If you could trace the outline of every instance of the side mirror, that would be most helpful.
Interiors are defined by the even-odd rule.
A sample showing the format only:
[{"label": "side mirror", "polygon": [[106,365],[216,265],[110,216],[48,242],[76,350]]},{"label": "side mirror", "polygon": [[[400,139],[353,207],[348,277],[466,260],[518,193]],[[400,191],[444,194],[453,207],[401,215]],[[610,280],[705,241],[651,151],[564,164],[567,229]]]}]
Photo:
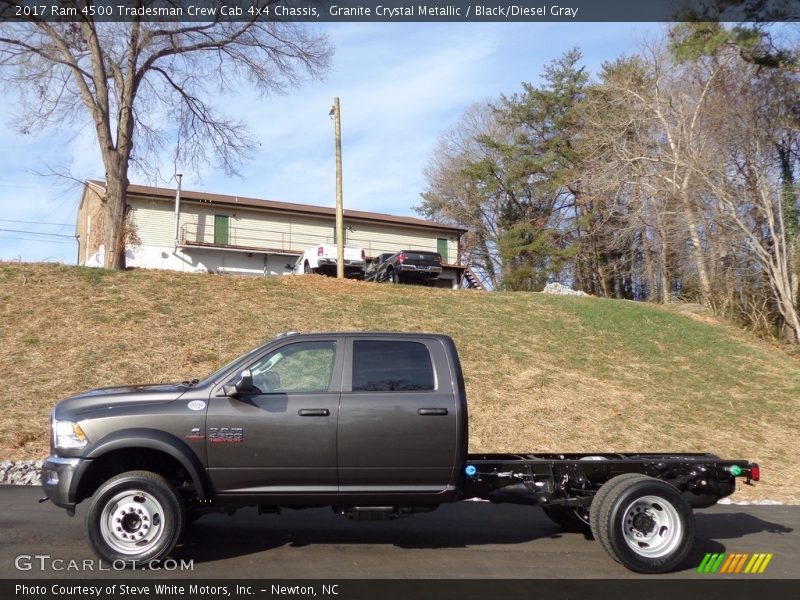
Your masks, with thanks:
[{"label": "side mirror", "polygon": [[229,396],[236,396],[242,394],[251,393],[256,391],[253,382],[251,371],[246,369],[241,372],[240,378],[234,386],[228,385],[224,386],[223,389],[224,393]]},{"label": "side mirror", "polygon": [[250,369],[246,369],[242,371],[239,381],[235,384],[235,388],[237,392],[242,393],[246,393],[254,391],[253,379]]}]

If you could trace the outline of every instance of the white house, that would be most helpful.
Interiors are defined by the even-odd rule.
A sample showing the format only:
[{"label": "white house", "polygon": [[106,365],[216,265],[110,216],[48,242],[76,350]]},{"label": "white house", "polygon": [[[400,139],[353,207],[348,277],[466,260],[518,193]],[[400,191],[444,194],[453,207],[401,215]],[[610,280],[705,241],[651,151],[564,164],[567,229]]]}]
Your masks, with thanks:
[{"label": "white house", "polygon": [[[126,247],[126,264],[130,267],[190,271],[265,275],[288,274],[291,269],[287,267],[308,247],[322,243],[335,243],[335,208],[182,190],[176,211],[176,190],[129,184],[127,195],[129,222],[140,243]],[[444,268],[437,286],[456,288],[468,285],[472,278],[466,267],[460,264],[460,238],[467,230],[416,218],[350,210],[344,210],[345,243],[363,247],[369,260],[382,253],[410,249],[439,251]],[[105,191],[105,181],[88,180],[85,184],[78,212],[76,231],[78,239],[78,265],[102,265],[103,241],[98,229],[100,204]]]}]

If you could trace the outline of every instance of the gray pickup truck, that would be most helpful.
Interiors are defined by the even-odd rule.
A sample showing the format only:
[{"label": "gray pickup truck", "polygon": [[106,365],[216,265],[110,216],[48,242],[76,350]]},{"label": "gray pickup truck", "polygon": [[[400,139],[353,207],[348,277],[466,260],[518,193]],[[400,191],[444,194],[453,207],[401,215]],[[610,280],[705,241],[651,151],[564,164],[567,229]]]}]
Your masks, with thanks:
[{"label": "gray pickup truck", "polygon": [[672,570],[686,557],[695,539],[692,508],[709,506],[734,491],[737,476],[749,482],[759,480],[759,466],[744,460],[722,460],[712,454],[625,454],[602,452],[587,454],[469,454],[467,401],[462,370],[453,340],[444,335],[384,333],[283,334],[219,369],[204,380],[172,385],[114,387],[92,390],[59,402],[52,413],[52,454],[43,465],[42,482],[48,499],[72,515],[78,502],[91,500],[86,516],[87,539],[100,559],[135,566],[168,556],[188,523],[208,512],[255,506],[262,512],[329,505],[346,518],[357,520],[389,519],[433,510],[440,504],[473,498],[538,506],[563,527],[590,531],[616,561],[645,574]]}]

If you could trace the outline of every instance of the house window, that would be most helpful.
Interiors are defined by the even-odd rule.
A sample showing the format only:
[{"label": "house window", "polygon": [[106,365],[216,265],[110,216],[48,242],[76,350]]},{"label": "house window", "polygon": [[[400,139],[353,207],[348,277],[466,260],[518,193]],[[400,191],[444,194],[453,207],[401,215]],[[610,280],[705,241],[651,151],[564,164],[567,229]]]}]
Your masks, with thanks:
[{"label": "house window", "polygon": [[214,220],[214,243],[217,245],[229,245],[229,215],[215,215]]},{"label": "house window", "polygon": [[448,240],[440,237],[437,241],[437,252],[441,255],[441,259],[443,264],[449,264],[448,249]]}]

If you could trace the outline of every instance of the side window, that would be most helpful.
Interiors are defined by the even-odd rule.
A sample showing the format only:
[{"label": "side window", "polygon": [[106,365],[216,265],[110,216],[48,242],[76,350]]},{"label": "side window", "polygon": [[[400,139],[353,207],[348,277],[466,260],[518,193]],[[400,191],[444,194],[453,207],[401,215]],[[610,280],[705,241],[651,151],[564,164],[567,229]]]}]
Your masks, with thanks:
[{"label": "side window", "polygon": [[433,367],[429,351],[425,345],[419,342],[358,340],[354,342],[353,355],[352,391],[423,391],[436,389]]},{"label": "side window", "polygon": [[325,392],[329,390],[335,354],[336,343],[332,341],[322,341],[318,342],[300,342],[284,346],[272,352],[249,367],[252,373],[254,385],[263,393],[304,393]]}]

